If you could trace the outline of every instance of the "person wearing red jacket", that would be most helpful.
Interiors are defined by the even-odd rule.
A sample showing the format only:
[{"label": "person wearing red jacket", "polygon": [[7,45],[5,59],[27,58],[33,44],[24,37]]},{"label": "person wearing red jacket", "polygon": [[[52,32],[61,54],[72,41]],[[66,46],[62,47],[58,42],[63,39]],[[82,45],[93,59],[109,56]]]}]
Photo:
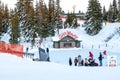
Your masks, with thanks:
[{"label": "person wearing red jacket", "polygon": [[89,56],[92,60],[93,58],[93,53],[91,52],[89,52]]}]

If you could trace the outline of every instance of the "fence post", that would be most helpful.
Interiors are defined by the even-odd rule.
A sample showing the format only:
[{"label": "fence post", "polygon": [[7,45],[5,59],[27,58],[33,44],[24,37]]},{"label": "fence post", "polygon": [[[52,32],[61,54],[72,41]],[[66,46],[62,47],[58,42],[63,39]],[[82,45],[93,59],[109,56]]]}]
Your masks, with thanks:
[{"label": "fence post", "polygon": [[99,49],[100,47],[100,43],[98,47]]}]

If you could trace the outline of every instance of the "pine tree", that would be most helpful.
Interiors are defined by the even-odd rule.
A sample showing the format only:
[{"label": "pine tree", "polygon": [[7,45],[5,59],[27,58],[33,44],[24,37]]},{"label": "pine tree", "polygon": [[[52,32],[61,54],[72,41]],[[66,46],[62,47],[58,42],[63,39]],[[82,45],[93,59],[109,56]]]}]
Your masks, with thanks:
[{"label": "pine tree", "polygon": [[13,44],[18,44],[19,42],[20,33],[19,30],[19,20],[17,10],[16,9],[13,11],[11,11],[11,21],[10,19],[11,27],[10,25],[11,29],[10,35],[11,37],[9,41],[9,42]]},{"label": "pine tree", "polygon": [[29,42],[27,41],[31,42],[34,41],[33,35],[35,34],[35,30],[34,27],[35,29],[34,22],[34,10],[32,0],[19,0],[17,3],[17,9],[19,16],[19,22],[20,20],[19,25],[21,33],[21,36],[24,36],[25,40],[25,41]]},{"label": "pine tree", "polygon": [[108,12],[108,14],[107,18],[109,22],[113,22],[113,14],[114,14],[113,10],[113,6],[110,4]]},{"label": "pine tree", "polygon": [[9,25],[9,11],[7,5],[1,4],[0,5],[0,35],[2,33],[6,33],[8,29]]},{"label": "pine tree", "polygon": [[105,6],[103,8],[103,20],[106,21],[107,21],[107,12]]},{"label": "pine tree", "polygon": [[39,0],[39,2],[37,2],[35,14],[35,23],[36,31],[39,35],[41,38],[45,38],[49,36],[49,30],[48,32],[49,28],[48,20],[48,16],[49,12],[48,14],[48,9],[46,5],[43,0]]},{"label": "pine tree", "polygon": [[3,14],[3,10],[1,4],[0,5],[0,36],[2,33],[2,26]]},{"label": "pine tree", "polygon": [[85,30],[87,33],[87,34],[92,35],[96,35],[98,32],[99,34],[99,32],[102,28],[102,15],[101,8],[100,4],[98,0],[89,0],[88,8],[86,13],[86,17],[85,26],[86,27]]},{"label": "pine tree", "polygon": [[117,4],[116,0],[113,0],[113,15],[112,19],[114,20],[117,19],[118,9],[117,8]]},{"label": "pine tree", "polygon": [[56,0],[55,13],[55,24],[59,35],[59,29],[63,28],[62,27],[62,19],[60,17],[61,12],[62,13],[60,5],[60,0]]},{"label": "pine tree", "polygon": [[65,20],[65,24],[67,24],[67,27],[72,27],[77,26],[77,21],[76,17],[74,13],[69,13],[68,11],[66,22]]},{"label": "pine tree", "polygon": [[5,34],[7,32],[9,25],[9,11],[7,5],[5,5],[3,16],[3,20],[2,24],[3,30],[2,30]]},{"label": "pine tree", "polygon": [[119,22],[120,20],[120,11],[117,16],[118,20]]},{"label": "pine tree", "polygon": [[25,7],[24,11],[26,14],[26,16],[24,18],[25,23],[24,24],[25,28],[24,26],[22,30],[23,30],[24,39],[25,37],[26,41],[33,42],[34,40],[34,36],[33,36],[35,33],[34,18],[34,9],[32,4],[29,0],[25,2]]},{"label": "pine tree", "polygon": [[54,33],[55,25],[55,21],[57,21],[55,13],[55,4],[54,0],[49,0],[49,4],[47,5],[49,5],[48,10],[48,14],[49,12],[48,17],[48,27],[49,25],[48,30],[48,34],[52,36],[54,36],[55,31]]}]

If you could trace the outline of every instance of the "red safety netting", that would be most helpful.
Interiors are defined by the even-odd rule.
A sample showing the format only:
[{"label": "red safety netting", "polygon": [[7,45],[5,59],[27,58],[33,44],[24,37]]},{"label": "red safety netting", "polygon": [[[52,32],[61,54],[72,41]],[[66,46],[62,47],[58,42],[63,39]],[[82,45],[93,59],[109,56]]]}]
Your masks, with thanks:
[{"label": "red safety netting", "polygon": [[23,57],[23,45],[13,44],[9,44],[1,42],[0,43],[0,52],[7,53],[21,57]]}]

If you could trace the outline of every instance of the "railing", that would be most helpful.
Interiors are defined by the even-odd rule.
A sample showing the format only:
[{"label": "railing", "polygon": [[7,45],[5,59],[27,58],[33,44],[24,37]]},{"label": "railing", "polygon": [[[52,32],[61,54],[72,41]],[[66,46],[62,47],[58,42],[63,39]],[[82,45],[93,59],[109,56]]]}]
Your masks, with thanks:
[{"label": "railing", "polygon": [[81,48],[84,49],[102,49],[100,50],[106,49],[112,51],[110,50],[115,51],[119,51],[120,47],[120,45],[118,44],[111,45],[111,44],[106,43],[103,43],[99,44],[87,44],[81,45]]}]

